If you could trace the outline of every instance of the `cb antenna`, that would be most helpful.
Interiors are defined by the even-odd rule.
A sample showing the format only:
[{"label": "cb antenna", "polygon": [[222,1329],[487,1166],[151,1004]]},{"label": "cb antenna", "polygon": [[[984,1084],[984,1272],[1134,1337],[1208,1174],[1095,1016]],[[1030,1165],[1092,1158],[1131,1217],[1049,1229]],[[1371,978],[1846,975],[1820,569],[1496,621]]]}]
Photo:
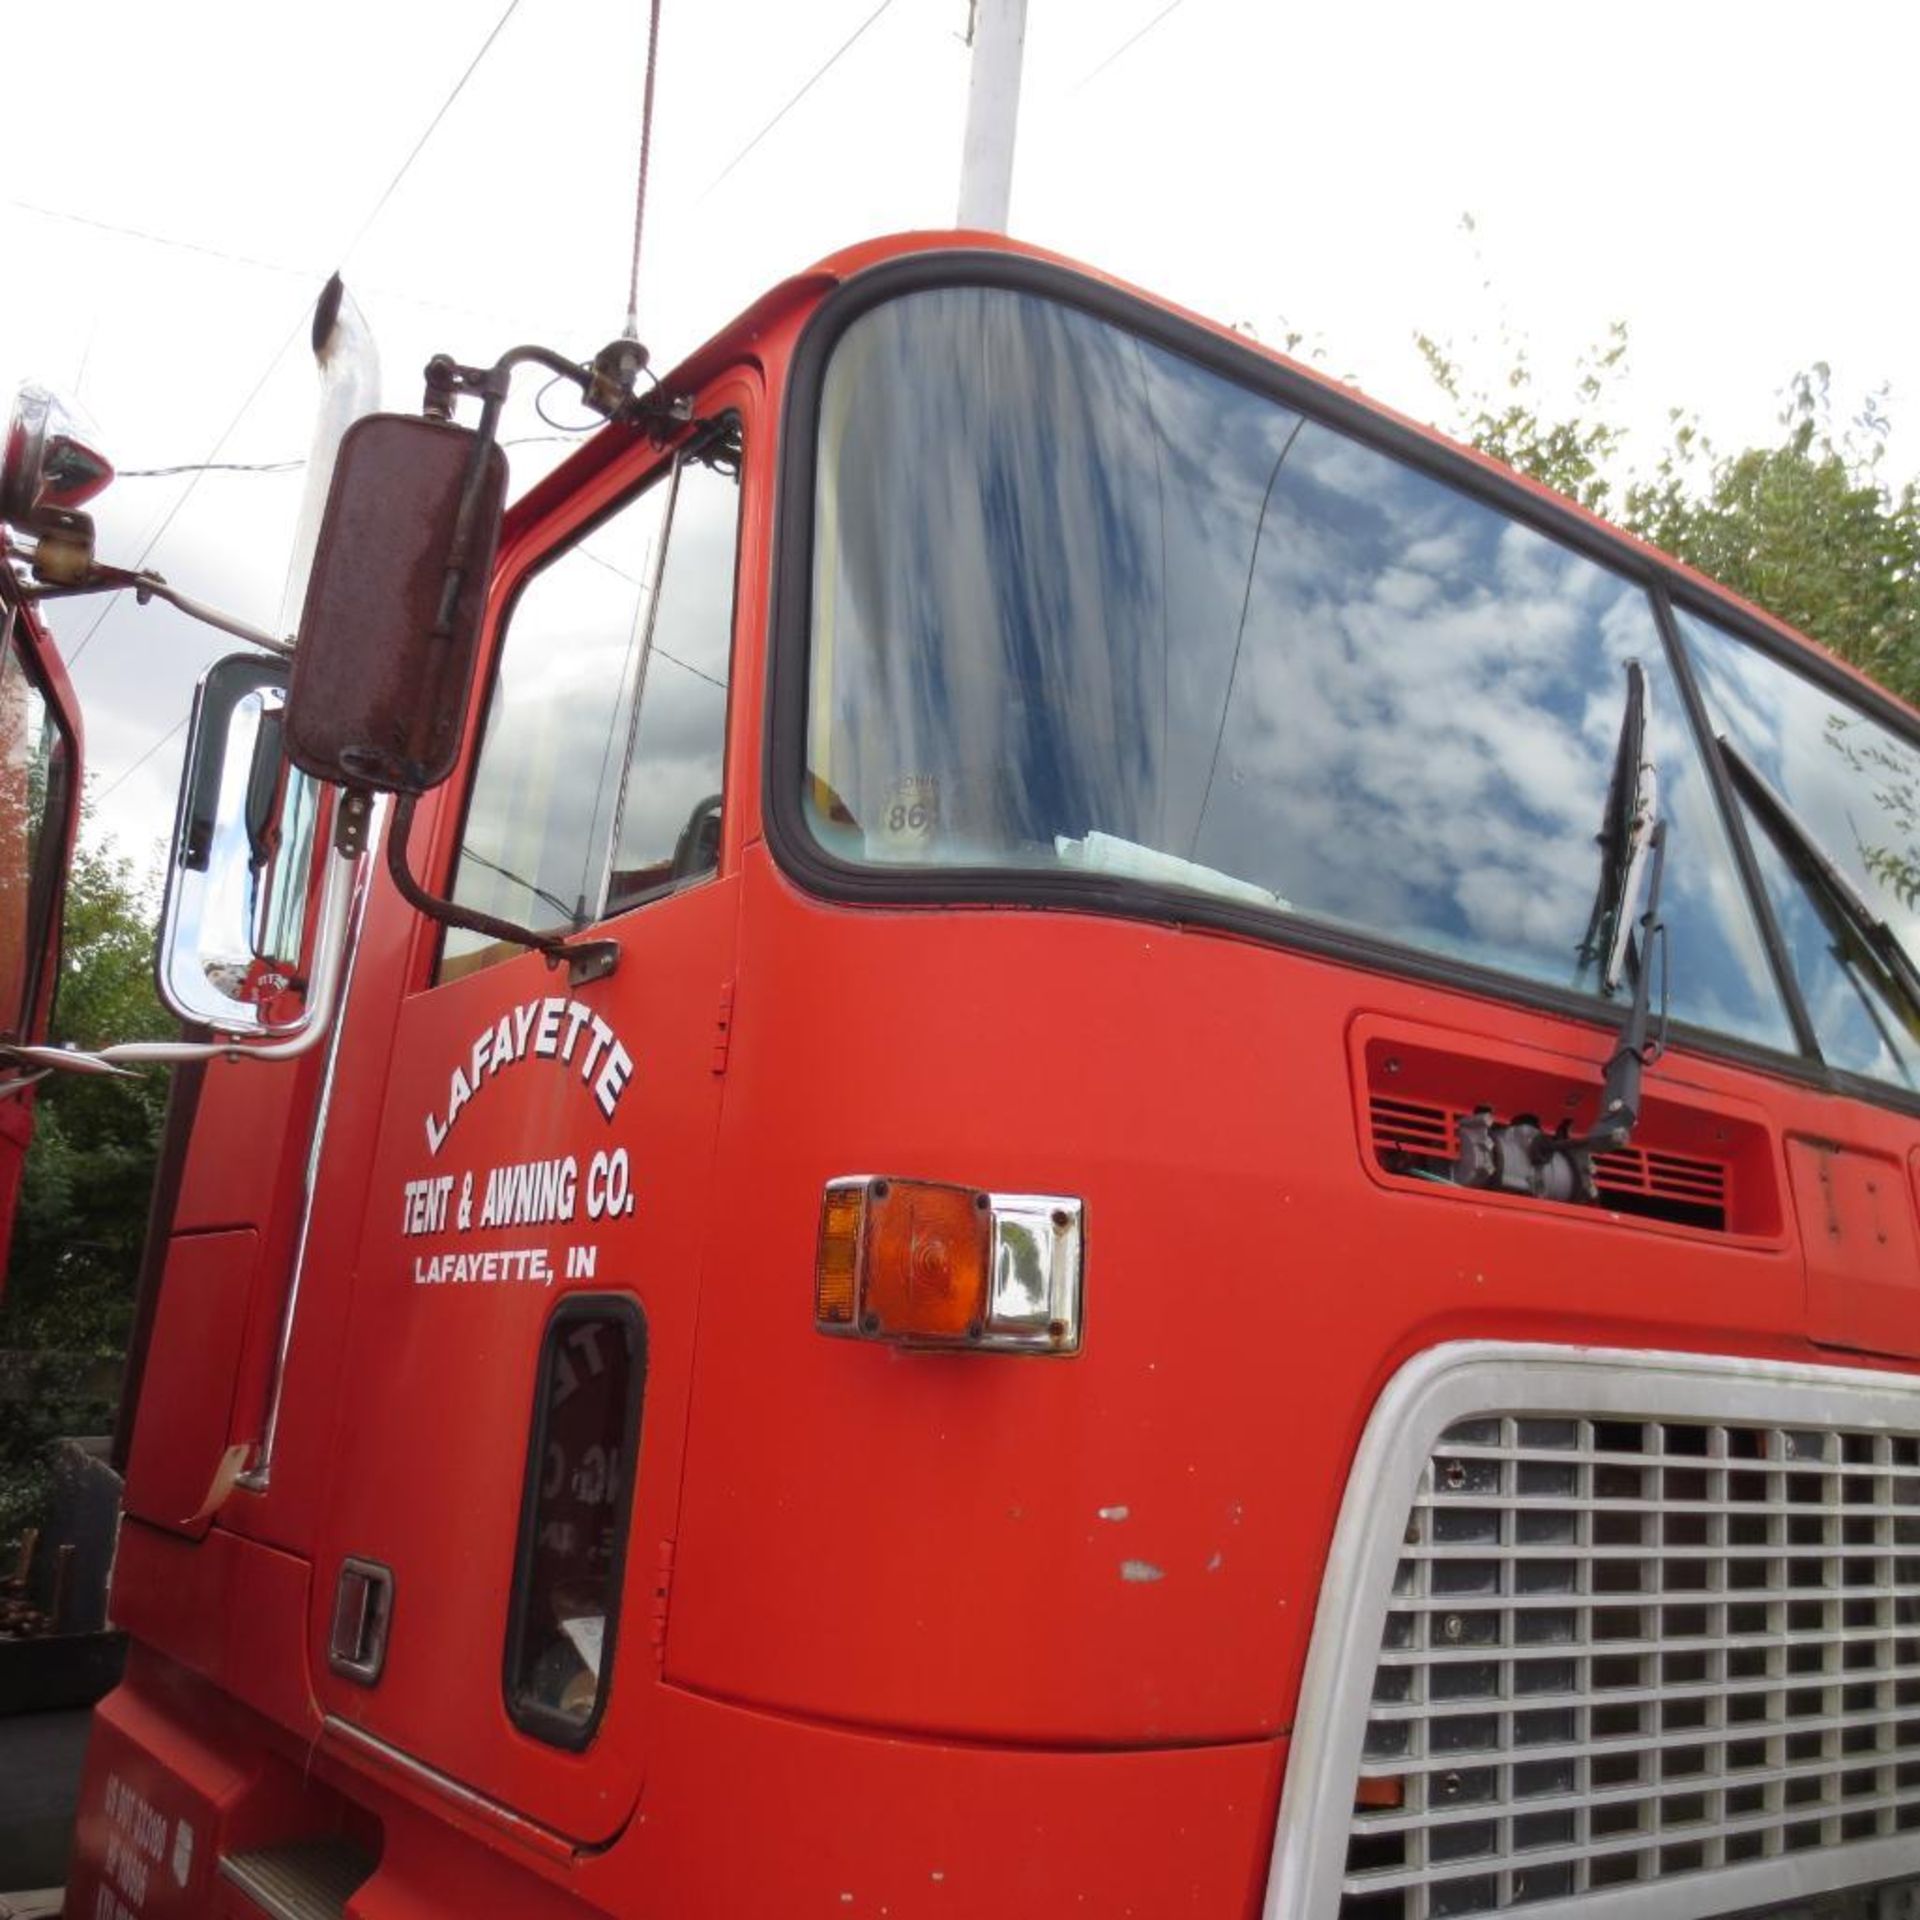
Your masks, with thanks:
[{"label": "cb antenna", "polygon": [[644,83],[640,146],[639,150],[627,308],[623,338],[638,342],[637,301],[655,93],[655,83],[661,0],[650,0],[648,39]]}]

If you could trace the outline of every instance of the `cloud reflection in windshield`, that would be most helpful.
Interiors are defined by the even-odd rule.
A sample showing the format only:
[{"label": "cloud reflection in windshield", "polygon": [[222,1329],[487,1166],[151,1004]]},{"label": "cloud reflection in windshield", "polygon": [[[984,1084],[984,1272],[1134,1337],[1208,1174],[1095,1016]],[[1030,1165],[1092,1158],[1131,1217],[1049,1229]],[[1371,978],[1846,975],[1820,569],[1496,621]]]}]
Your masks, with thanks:
[{"label": "cloud reflection in windshield", "polygon": [[[1792,1044],[1648,603],[1641,589],[1551,539],[1358,442],[1084,314],[1006,291],[950,290],[907,296],[856,321],[837,347],[823,394],[810,773],[823,840],[853,859],[943,865],[1052,866],[1090,833],[1130,842],[1271,891],[1295,911],[1554,984],[1571,985],[1599,877],[1599,831],[1632,658],[1644,663],[1671,847],[1666,883],[1674,1016],[1778,1046]],[[934,824],[904,841],[886,830],[902,792],[930,808]]]}]

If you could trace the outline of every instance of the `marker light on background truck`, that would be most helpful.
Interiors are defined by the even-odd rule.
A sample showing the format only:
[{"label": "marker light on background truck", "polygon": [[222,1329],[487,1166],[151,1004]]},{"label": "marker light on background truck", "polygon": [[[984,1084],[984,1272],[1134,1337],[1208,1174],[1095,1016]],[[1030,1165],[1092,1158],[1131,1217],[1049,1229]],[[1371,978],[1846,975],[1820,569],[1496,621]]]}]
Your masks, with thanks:
[{"label": "marker light on background truck", "polygon": [[110,462],[79,438],[65,406],[50,392],[29,383],[19,388],[0,448],[0,520],[35,537],[34,570],[38,578],[70,584],[84,578],[92,562],[94,531],[90,518],[78,510],[98,495],[115,476]]},{"label": "marker light on background truck", "polygon": [[859,1175],[830,1181],[824,1191],[816,1271],[816,1325],[822,1333],[913,1346],[1062,1354],[1077,1352],[1081,1337],[1082,1206],[1078,1200],[1059,1196],[1002,1194],[938,1183]]}]

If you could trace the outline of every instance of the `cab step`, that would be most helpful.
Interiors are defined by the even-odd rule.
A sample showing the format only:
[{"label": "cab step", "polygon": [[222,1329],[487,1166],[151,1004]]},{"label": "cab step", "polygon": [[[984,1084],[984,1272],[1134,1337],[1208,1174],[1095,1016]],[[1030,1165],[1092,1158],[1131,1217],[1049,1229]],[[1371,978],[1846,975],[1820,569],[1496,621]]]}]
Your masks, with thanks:
[{"label": "cab step", "polygon": [[220,1863],[220,1874],[274,1920],[342,1920],[347,1901],[371,1875],[377,1863],[374,1856],[348,1838],[335,1836],[284,1843],[225,1856]]}]

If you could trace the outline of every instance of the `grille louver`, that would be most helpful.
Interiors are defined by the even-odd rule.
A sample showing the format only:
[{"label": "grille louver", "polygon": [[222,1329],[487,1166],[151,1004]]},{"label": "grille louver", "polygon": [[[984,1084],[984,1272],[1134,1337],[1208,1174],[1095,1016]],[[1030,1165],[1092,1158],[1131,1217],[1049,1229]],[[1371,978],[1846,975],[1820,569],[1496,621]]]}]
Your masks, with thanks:
[{"label": "grille louver", "polygon": [[1342,1884],[1342,1920],[1431,1920],[1567,1902],[1574,1913],[1603,1889],[1639,1889],[1657,1914],[1681,1880],[1800,1854],[1920,1834],[1920,1438],[1889,1430],[1509,1411],[1452,1422],[1432,1446],[1406,1521],[1373,1677]]}]

